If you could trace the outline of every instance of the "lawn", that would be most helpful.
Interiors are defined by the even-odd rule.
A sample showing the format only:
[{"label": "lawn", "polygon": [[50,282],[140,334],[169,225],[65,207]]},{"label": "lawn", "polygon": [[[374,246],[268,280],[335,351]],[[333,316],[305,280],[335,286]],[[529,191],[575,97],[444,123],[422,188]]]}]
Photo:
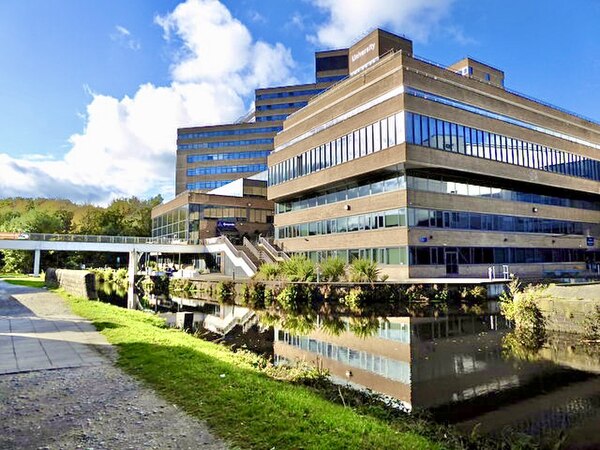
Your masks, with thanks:
[{"label": "lawn", "polygon": [[29,276],[21,274],[1,274],[0,279],[7,282],[11,284],[20,285],[30,287],[39,288],[44,287],[44,279],[41,277],[37,277]]}]

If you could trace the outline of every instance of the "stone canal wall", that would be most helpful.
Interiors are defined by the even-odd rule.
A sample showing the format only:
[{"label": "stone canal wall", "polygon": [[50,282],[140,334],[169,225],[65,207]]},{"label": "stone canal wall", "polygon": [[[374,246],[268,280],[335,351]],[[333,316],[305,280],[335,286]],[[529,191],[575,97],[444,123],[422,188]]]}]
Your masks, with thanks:
[{"label": "stone canal wall", "polygon": [[554,331],[572,333],[583,333],[583,323],[586,317],[592,315],[598,306],[600,308],[600,283],[595,284],[577,285],[551,285],[545,292],[545,298],[540,300],[540,307],[547,321],[547,330]]},{"label": "stone canal wall", "polygon": [[45,282],[48,287],[59,287],[63,289],[67,292],[75,296],[82,297],[88,299],[98,299],[95,280],[95,275],[91,272],[84,270],[72,270],[48,268],[46,271]]}]

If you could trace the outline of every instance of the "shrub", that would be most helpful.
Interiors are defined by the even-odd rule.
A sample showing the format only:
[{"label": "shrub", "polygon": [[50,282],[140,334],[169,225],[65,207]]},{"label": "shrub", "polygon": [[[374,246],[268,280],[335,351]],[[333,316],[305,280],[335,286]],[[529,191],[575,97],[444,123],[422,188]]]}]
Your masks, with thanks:
[{"label": "shrub", "polygon": [[321,262],[320,265],[321,281],[325,281],[336,282],[343,278],[345,274],[345,265],[344,261],[339,258],[335,257],[336,258],[328,258]]},{"label": "shrub", "polygon": [[310,290],[305,286],[298,284],[289,284],[277,295],[277,302],[284,310],[291,311],[298,311],[310,305]]},{"label": "shrub", "polygon": [[127,280],[128,276],[128,270],[124,268],[121,268],[117,270],[114,276],[115,280]]},{"label": "shrub", "polygon": [[282,272],[289,282],[312,282],[316,280],[316,275],[315,264],[304,256],[296,255],[291,258],[282,264]]},{"label": "shrub", "polygon": [[545,328],[545,320],[541,311],[536,302],[542,297],[545,286],[541,285],[529,285],[522,289],[518,279],[514,279],[508,286],[508,291],[505,291],[500,297],[500,309],[502,314],[509,320],[515,323],[516,328],[522,327],[535,329],[539,328],[541,329]]},{"label": "shrub", "polygon": [[256,272],[255,278],[259,280],[276,280],[280,278],[282,271],[282,267],[277,263],[263,263],[258,269],[257,274]]},{"label": "shrub", "polygon": [[380,274],[380,270],[376,262],[366,259],[358,258],[351,262],[350,269],[350,281],[355,282],[371,282],[371,283],[379,281]]},{"label": "shrub", "polygon": [[600,306],[596,306],[595,311],[592,312],[586,315],[583,322],[583,333],[586,340],[600,341]]}]

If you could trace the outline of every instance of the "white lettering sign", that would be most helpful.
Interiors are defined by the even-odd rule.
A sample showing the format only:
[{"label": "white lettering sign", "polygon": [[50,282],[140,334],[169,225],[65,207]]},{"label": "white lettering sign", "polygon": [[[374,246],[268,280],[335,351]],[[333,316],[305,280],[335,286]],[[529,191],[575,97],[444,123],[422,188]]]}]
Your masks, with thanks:
[{"label": "white lettering sign", "polygon": [[351,56],[351,61],[354,62],[358,59],[364,56],[368,53],[375,50],[375,45],[376,44],[372,43],[366,47]]}]

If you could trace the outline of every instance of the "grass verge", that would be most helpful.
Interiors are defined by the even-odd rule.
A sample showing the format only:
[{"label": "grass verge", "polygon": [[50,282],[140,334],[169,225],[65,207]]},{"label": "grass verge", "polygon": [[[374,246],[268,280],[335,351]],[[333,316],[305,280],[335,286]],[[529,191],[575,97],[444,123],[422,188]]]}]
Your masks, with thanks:
[{"label": "grass verge", "polygon": [[143,380],[170,402],[177,404],[190,414],[207,422],[217,435],[239,448],[274,449],[418,449],[441,448],[446,446],[411,431],[401,431],[382,420],[364,415],[325,400],[310,388],[272,379],[252,367],[247,360],[222,346],[201,340],[182,332],[165,328],[162,320],[141,312],[124,310],[110,305],[78,299],[62,294],[68,301],[74,312],[93,321],[110,342],[118,347],[119,363],[126,371]]},{"label": "grass verge", "polygon": [[29,276],[21,274],[1,274],[0,279],[14,285],[19,285],[36,288],[40,288],[44,287],[44,279],[41,277],[37,277]]}]

